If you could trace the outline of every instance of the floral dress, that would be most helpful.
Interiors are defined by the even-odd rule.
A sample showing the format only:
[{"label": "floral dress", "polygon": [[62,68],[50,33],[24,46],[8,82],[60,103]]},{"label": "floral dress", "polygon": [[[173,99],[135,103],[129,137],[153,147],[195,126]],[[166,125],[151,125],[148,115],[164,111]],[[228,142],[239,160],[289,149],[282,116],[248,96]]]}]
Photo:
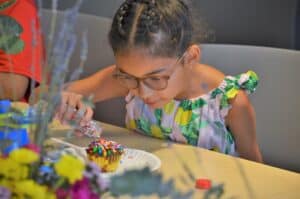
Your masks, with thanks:
[{"label": "floral dress", "polygon": [[225,124],[225,118],[231,106],[228,101],[234,98],[241,89],[250,93],[254,92],[258,82],[258,76],[252,71],[235,76],[226,76],[219,86],[208,93],[192,99],[185,99],[180,101],[176,100],[172,100],[162,108],[156,109],[152,109],[139,98],[140,97],[135,96],[128,100],[130,93],[126,98],[127,103],[126,107],[127,111],[126,118],[126,126],[130,129],[147,135],[179,142],[201,147],[208,149],[213,150],[232,155],[238,155],[236,150],[234,137]]}]

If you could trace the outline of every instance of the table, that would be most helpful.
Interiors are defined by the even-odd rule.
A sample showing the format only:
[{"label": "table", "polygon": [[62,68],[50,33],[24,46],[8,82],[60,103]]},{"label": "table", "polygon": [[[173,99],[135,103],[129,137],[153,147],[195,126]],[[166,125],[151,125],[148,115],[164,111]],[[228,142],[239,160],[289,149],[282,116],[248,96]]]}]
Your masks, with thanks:
[{"label": "table", "polygon": [[[103,137],[112,140],[116,141],[128,147],[144,150],[152,153],[159,157],[162,163],[161,167],[158,172],[162,173],[165,180],[172,178],[175,180],[175,184],[178,190],[185,192],[195,187],[195,179],[202,178],[208,178],[215,184],[223,183],[225,192],[222,198],[231,198],[252,199],[256,198],[261,199],[300,199],[300,174],[293,172],[250,161],[211,151],[196,147],[175,143],[167,144],[166,141],[146,136],[132,132],[126,129],[104,123],[99,123],[103,129]],[[85,137],[79,139],[75,137],[71,138],[63,138],[65,132],[57,130],[53,134],[58,138],[63,139],[67,142],[80,146],[86,146],[92,139]],[[202,198],[205,191],[196,189],[194,198]],[[190,171],[190,178],[186,168]]]}]

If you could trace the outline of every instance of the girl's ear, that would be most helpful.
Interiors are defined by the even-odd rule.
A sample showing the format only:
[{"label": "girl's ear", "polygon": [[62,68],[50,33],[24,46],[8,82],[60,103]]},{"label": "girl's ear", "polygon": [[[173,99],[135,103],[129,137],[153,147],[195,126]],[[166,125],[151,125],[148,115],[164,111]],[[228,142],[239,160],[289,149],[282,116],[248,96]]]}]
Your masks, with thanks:
[{"label": "girl's ear", "polygon": [[197,63],[199,63],[201,56],[201,50],[199,46],[195,44],[194,44],[190,46],[185,53],[185,54],[183,58],[183,62],[185,66],[192,66]]}]

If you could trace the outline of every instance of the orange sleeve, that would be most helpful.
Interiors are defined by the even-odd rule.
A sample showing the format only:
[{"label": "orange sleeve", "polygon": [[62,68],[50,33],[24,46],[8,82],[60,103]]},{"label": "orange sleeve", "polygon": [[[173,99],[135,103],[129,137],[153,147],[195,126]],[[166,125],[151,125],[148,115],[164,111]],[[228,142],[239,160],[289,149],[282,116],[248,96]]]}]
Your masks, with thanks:
[{"label": "orange sleeve", "polygon": [[41,71],[42,63],[44,59],[43,52],[43,41],[40,29],[40,23],[38,17],[37,10],[33,0],[18,0],[15,4],[2,12],[0,14],[9,16],[13,18],[22,26],[23,30],[19,38],[24,41],[24,47],[22,51],[16,54],[7,54],[2,50],[0,50],[0,72],[12,72],[18,74],[23,75],[39,83],[41,80]]}]

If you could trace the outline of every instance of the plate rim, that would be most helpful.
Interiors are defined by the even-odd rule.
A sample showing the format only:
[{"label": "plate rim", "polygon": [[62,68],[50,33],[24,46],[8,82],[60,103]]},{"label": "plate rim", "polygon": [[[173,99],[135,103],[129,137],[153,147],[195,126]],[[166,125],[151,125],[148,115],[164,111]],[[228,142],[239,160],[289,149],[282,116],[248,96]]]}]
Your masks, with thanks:
[{"label": "plate rim", "polygon": [[[80,154],[77,155],[80,156],[84,154],[85,157],[84,158],[85,160],[89,160],[87,159],[86,148],[88,147],[84,147],[73,144],[57,138],[51,137],[53,138],[49,138],[53,141],[69,147],[80,151]],[[124,147],[124,150],[131,150],[138,151],[138,152],[146,154],[156,160],[157,164],[156,166],[152,168],[148,166],[149,167],[151,172],[153,172],[159,169],[160,168],[162,163],[161,162],[160,158],[156,155],[150,152],[140,149],[133,148],[129,147]],[[112,172],[111,175],[116,175],[120,173],[116,173]]]}]

